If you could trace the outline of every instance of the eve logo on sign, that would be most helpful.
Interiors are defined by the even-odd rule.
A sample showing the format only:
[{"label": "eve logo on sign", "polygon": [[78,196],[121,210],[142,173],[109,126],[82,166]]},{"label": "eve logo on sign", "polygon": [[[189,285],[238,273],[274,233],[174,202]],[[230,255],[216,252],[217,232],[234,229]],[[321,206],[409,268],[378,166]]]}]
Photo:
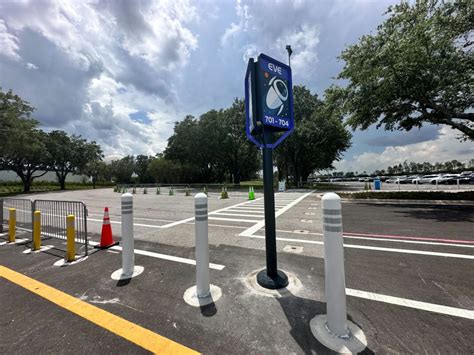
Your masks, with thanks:
[{"label": "eve logo on sign", "polygon": [[282,73],[282,68],[272,63],[269,63],[268,66],[269,70],[279,74],[281,75]]}]

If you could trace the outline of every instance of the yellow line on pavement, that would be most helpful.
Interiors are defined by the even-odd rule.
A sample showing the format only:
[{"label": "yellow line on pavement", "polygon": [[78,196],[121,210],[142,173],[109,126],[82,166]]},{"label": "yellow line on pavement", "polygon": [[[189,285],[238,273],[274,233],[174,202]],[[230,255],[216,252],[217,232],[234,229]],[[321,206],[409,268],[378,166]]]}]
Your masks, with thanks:
[{"label": "yellow line on pavement", "polygon": [[31,278],[0,265],[0,276],[19,286],[20,286],[73,313],[117,335],[145,349],[154,353],[165,354],[198,354],[195,351],[149,330],[81,300]]}]

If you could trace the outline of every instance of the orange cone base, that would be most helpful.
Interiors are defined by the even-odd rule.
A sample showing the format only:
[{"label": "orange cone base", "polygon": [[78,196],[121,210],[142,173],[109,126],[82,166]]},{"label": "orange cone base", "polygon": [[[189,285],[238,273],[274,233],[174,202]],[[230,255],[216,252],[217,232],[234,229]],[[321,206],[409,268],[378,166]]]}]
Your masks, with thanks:
[{"label": "orange cone base", "polygon": [[107,249],[114,246],[119,244],[118,240],[117,242],[112,242],[111,244],[107,245],[95,245],[94,248],[99,249]]}]

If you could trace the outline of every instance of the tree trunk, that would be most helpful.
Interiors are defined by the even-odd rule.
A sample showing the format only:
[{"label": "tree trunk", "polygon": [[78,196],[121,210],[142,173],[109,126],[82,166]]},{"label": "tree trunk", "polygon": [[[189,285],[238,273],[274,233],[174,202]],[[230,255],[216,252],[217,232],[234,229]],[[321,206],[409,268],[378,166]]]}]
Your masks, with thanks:
[{"label": "tree trunk", "polygon": [[67,189],[66,188],[65,183],[66,185],[66,181],[67,173],[61,172],[56,172],[57,178],[60,185],[60,189],[63,190]]},{"label": "tree trunk", "polygon": [[26,192],[24,193],[30,192],[31,188],[31,180],[28,179],[28,180],[23,181],[23,185],[24,187],[23,192]]},{"label": "tree trunk", "polygon": [[234,170],[233,175],[234,184],[240,184],[240,175],[238,170]]},{"label": "tree trunk", "polygon": [[19,176],[22,181],[23,185],[23,192],[25,193],[30,192],[32,183],[31,175],[22,175],[24,174],[20,175]]}]

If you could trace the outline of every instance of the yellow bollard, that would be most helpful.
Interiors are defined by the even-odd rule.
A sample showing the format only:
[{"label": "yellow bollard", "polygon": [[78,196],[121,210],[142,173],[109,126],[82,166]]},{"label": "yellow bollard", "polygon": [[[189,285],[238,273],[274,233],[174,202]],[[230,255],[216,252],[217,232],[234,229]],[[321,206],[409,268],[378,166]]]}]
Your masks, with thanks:
[{"label": "yellow bollard", "polygon": [[38,250],[41,248],[41,212],[39,211],[35,211],[34,213],[33,228],[33,242],[32,249],[33,251]]},{"label": "yellow bollard", "polygon": [[68,215],[67,218],[67,244],[66,261],[69,262],[75,261],[75,216],[73,215]]},{"label": "yellow bollard", "polygon": [[8,241],[11,242],[15,242],[16,238],[16,209],[14,208],[10,208],[9,211],[9,234]]}]

